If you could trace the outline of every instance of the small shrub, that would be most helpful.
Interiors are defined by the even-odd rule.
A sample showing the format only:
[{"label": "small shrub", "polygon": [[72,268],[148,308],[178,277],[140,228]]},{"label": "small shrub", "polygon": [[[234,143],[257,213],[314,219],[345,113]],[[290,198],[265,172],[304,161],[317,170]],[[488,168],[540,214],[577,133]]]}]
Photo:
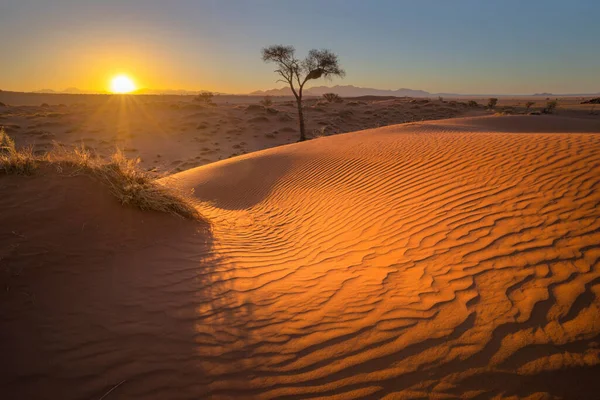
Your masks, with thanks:
[{"label": "small shrub", "polygon": [[542,112],[546,114],[553,114],[556,109],[558,103],[557,100],[551,100],[553,101],[548,101],[545,108],[544,108]]},{"label": "small shrub", "polygon": [[498,100],[497,98],[489,98],[488,101],[488,105],[487,105],[489,109],[493,109],[497,104]]},{"label": "small shrub", "polygon": [[314,129],[312,133],[313,138],[317,138],[327,136],[326,129],[326,127],[324,126],[317,129]]},{"label": "small shrub", "polygon": [[532,101],[529,101],[525,103],[526,110],[529,110],[531,107],[532,106],[536,103]]},{"label": "small shrub", "polygon": [[441,102],[445,102],[444,101],[442,96],[438,96],[438,100]]},{"label": "small shrub", "polygon": [[214,96],[215,95],[211,92],[202,92],[195,97],[194,100],[200,102],[207,104],[212,104],[212,100]]},{"label": "small shrub", "polygon": [[335,93],[327,93],[323,94],[323,97],[326,101],[330,103],[334,102],[339,103],[343,101],[339,95]]},{"label": "small shrub", "polygon": [[472,100],[469,100],[471,101],[467,101],[469,102],[467,103],[469,107],[478,107],[479,105],[476,101]]},{"label": "small shrub", "polygon": [[272,100],[270,96],[265,96],[260,102],[260,104],[264,106],[265,108],[269,107],[273,104]]}]

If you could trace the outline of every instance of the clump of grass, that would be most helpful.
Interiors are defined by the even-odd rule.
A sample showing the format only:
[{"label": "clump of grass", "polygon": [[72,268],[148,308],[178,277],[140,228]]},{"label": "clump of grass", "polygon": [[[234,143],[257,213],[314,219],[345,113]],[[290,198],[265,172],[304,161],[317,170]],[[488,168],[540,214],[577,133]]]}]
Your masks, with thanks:
[{"label": "clump of grass", "polygon": [[36,157],[33,153],[33,149],[29,147],[19,150],[16,149],[15,143],[5,131],[4,127],[0,127],[0,170],[6,174],[30,175],[37,167]]},{"label": "clump of grass", "polygon": [[139,167],[140,158],[128,159],[120,148],[107,160],[94,156],[89,150],[82,147],[76,148],[70,151],[58,145],[56,149],[50,156],[50,160],[60,169],[68,167],[80,172],[86,173],[96,178],[106,185],[121,204],[133,206],[143,210],[151,210],[169,213],[184,218],[198,220],[203,219],[193,204],[196,202],[192,199],[193,190],[187,193],[172,181],[168,187],[160,183],[150,174]]},{"label": "clump of grass", "polygon": [[56,167],[59,173],[85,174],[97,179],[108,187],[114,196],[124,205],[130,205],[143,210],[151,210],[168,213],[188,219],[197,220],[204,220],[195,206],[195,202],[192,196],[193,191],[186,192],[173,182],[169,182],[169,186],[162,185],[151,174],[139,168],[140,158],[128,159],[121,150],[117,150],[107,161],[93,154],[83,146],[71,149],[55,144],[55,150],[42,157],[36,157],[31,148],[17,150],[12,139],[1,129],[0,134],[0,170],[8,174],[32,174],[39,164],[44,164]]}]

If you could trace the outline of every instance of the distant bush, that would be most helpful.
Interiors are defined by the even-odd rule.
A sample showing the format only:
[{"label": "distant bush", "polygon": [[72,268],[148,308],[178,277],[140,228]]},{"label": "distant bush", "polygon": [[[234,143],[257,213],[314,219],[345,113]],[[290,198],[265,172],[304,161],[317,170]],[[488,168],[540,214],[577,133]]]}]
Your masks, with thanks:
[{"label": "distant bush", "polygon": [[468,101],[467,105],[470,107],[478,107],[479,105],[476,101],[472,100]]},{"label": "distant bush", "polygon": [[598,98],[593,98],[589,100],[585,101],[583,101],[579,104],[600,104],[600,97],[596,97]]},{"label": "distant bush", "polygon": [[542,112],[546,114],[550,114],[554,113],[558,103],[557,100],[550,100],[552,101],[548,101],[545,108],[544,108]]},{"label": "distant bush", "polygon": [[195,101],[202,102],[207,104],[211,104],[214,96],[215,95],[211,92],[203,92],[199,94],[194,98]]},{"label": "distant bush", "polygon": [[334,102],[338,103],[343,101],[339,95],[335,93],[325,93],[324,95],[323,93],[323,97],[327,102],[331,103]]},{"label": "distant bush", "polygon": [[525,106],[528,111],[531,107],[532,106],[536,103],[532,101],[529,101],[525,103]]},{"label": "distant bush", "polygon": [[273,104],[272,100],[270,96],[265,96],[259,103],[265,107],[269,107]]},{"label": "distant bush", "polygon": [[488,101],[488,108],[492,109],[493,108],[497,105],[498,99],[496,98],[489,98]]}]

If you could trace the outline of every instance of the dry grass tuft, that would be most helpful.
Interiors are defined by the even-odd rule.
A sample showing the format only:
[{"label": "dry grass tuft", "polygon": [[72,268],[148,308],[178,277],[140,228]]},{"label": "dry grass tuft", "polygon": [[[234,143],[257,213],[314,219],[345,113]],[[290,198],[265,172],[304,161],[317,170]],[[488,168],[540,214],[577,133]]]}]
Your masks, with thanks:
[{"label": "dry grass tuft", "polygon": [[169,213],[184,218],[198,220],[202,219],[194,204],[193,191],[187,193],[172,182],[168,187],[159,183],[148,173],[139,168],[140,158],[128,159],[119,148],[107,161],[95,156],[83,147],[77,148],[70,151],[57,145],[55,151],[49,155],[50,161],[60,169],[68,167],[72,170],[86,173],[98,179],[107,186],[122,204],[131,205],[143,210],[151,210]]},{"label": "dry grass tuft", "polygon": [[97,179],[107,186],[122,204],[136,207],[143,210],[151,210],[168,213],[188,219],[199,220],[204,220],[196,208],[191,191],[187,193],[173,182],[166,186],[158,182],[148,173],[139,168],[140,159],[128,159],[120,149],[107,160],[96,156],[83,147],[71,149],[55,144],[55,150],[42,157],[36,157],[30,148],[22,150],[17,150],[13,140],[1,129],[0,134],[0,170],[8,174],[31,174],[39,164],[45,164],[56,167],[59,173],[82,174],[87,174]]},{"label": "dry grass tuft", "polygon": [[5,132],[4,127],[0,127],[0,170],[6,174],[30,175],[37,167],[36,158],[31,147],[19,150],[16,149],[14,141]]}]

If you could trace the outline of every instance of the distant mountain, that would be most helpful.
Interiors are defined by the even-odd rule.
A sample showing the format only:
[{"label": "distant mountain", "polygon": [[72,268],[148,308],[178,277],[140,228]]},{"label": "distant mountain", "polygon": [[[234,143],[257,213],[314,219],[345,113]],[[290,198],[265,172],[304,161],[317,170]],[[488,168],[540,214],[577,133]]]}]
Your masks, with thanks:
[{"label": "distant mountain", "polygon": [[50,94],[102,94],[107,92],[97,91],[92,91],[82,90],[74,87],[70,87],[62,91],[58,91],[50,89],[43,89],[34,91],[31,93]]},{"label": "distant mountain", "polygon": [[[422,90],[416,90],[404,88],[394,90],[390,90],[358,87],[351,85],[340,86],[340,84],[332,87],[324,86],[311,87],[304,91],[304,96],[321,96],[326,93],[335,93],[343,97],[376,96],[394,96],[401,97],[405,96],[412,97],[426,97],[431,95],[430,93]],[[259,91],[251,92],[250,95],[255,96],[291,96],[292,94],[291,89],[286,87],[278,89],[272,89],[264,91]]]},{"label": "distant mountain", "polygon": [[42,90],[33,91],[33,93],[42,93],[46,94],[57,93],[55,90],[49,89],[40,89]]},{"label": "distant mountain", "polygon": [[137,90],[133,92],[134,94],[153,95],[197,95],[200,91],[192,91],[180,89],[157,89],[143,88]]},{"label": "distant mountain", "polygon": [[[160,89],[142,88],[133,92],[133,94],[144,95],[179,95],[183,96],[196,95],[203,92],[206,92],[206,90],[194,90],[172,89]],[[215,92],[211,92],[215,95],[223,95],[226,93]]]}]

